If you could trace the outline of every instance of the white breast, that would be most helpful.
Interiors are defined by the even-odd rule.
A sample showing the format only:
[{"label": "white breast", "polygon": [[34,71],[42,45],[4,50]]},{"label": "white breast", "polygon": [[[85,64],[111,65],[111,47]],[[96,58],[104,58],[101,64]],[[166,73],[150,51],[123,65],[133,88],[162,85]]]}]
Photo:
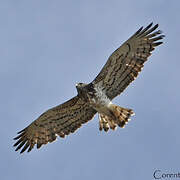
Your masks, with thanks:
[{"label": "white breast", "polygon": [[94,88],[96,92],[94,95],[95,95],[92,99],[91,97],[91,101],[90,103],[92,104],[93,108],[95,108],[99,113],[102,112],[102,113],[106,111],[110,104],[112,104],[110,100],[106,95],[104,91],[103,92],[102,88],[96,85],[95,86]]}]

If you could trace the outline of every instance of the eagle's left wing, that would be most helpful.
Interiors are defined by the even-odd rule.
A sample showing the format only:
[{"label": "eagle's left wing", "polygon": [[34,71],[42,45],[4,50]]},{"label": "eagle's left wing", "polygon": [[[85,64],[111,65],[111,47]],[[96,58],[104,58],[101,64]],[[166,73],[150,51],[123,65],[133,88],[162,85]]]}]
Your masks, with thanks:
[{"label": "eagle's left wing", "polygon": [[143,67],[144,63],[151,54],[151,53],[155,48],[157,46],[163,43],[158,41],[164,37],[164,35],[158,35],[162,33],[160,30],[154,32],[155,28],[156,30],[158,26],[158,24],[151,28],[152,24],[152,23],[143,29],[143,26],[121,46],[114,52],[112,54],[101,71],[92,83],[101,86],[106,93],[107,96],[111,99],[112,99],[124,91],[124,90],[137,76]]},{"label": "eagle's left wing", "polygon": [[27,148],[29,153],[29,150],[30,152],[36,143],[38,149],[39,148],[44,144],[46,144],[49,142],[53,142],[56,138],[58,134],[60,137],[64,137],[64,136],[74,132],[77,129],[83,124],[92,119],[96,112],[93,108],[89,106],[89,104],[85,102],[77,96],[75,96],[75,97],[64,103],[47,111],[44,113],[27,127],[18,133],[19,135],[13,139],[18,141],[13,146],[17,146],[16,151],[20,149],[22,154]]}]

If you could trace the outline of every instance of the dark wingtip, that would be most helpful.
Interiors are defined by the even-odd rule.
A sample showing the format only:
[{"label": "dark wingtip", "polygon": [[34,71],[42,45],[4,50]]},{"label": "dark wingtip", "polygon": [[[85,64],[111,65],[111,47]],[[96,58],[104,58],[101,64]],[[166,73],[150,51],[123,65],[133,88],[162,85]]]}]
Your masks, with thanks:
[{"label": "dark wingtip", "polygon": [[19,145],[15,150],[16,151],[18,151],[20,149]]},{"label": "dark wingtip", "polygon": [[158,37],[158,40],[162,39],[166,36],[164,35],[162,35]]},{"label": "dark wingtip", "polygon": [[152,44],[154,45],[152,46],[158,46],[164,43],[162,42],[157,42]]},{"label": "dark wingtip", "polygon": [[31,145],[27,151],[29,153],[32,149]]},{"label": "dark wingtip", "polygon": [[150,23],[148,26],[143,29],[141,29],[143,30],[139,32],[138,36],[140,36],[146,32],[148,31],[146,30],[149,30],[153,24],[154,23]]},{"label": "dark wingtip", "polygon": [[21,144],[22,139],[20,139],[13,145],[14,147],[17,146],[20,142]]},{"label": "dark wingtip", "polygon": [[142,31],[143,27],[143,26],[134,34],[136,35],[140,33]]},{"label": "dark wingtip", "polygon": [[22,137],[25,133],[24,131],[23,133],[22,133],[14,138],[12,139],[15,140],[16,140]]},{"label": "dark wingtip", "polygon": [[24,152],[30,145],[28,141],[27,141],[20,153],[20,154]]},{"label": "dark wingtip", "polygon": [[153,30],[153,31],[159,27],[159,24],[157,24],[152,28]]},{"label": "dark wingtip", "polygon": [[141,32],[139,35],[139,36],[144,37],[150,35],[148,36],[152,37],[156,35],[161,33],[161,31],[158,31],[153,34],[151,34],[154,30],[158,28],[159,24],[157,24],[152,27],[151,28],[152,24],[151,22],[146,28],[142,31]]},{"label": "dark wingtip", "polygon": [[26,142],[26,140],[22,140],[21,142],[15,150],[16,151],[17,151],[22,147],[23,147]]},{"label": "dark wingtip", "polygon": [[14,138],[12,139],[15,140],[16,140],[20,138],[22,136],[18,136]]},{"label": "dark wingtip", "polygon": [[24,129],[18,132],[17,134],[19,134],[25,131],[26,129],[25,127]]},{"label": "dark wingtip", "polygon": [[148,30],[153,24],[153,22],[151,22],[147,27]]}]

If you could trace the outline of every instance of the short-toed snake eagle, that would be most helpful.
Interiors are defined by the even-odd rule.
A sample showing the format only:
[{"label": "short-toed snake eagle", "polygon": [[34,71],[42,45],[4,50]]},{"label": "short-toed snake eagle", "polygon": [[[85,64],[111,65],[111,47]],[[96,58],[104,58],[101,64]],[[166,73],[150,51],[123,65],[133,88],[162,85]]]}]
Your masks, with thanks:
[{"label": "short-toed snake eagle", "polygon": [[68,101],[58,106],[48,110],[23,130],[17,133],[20,134],[14,139],[18,141],[13,146],[17,146],[16,151],[20,149],[22,154],[28,147],[28,152],[32,150],[35,144],[36,144],[39,149],[42,145],[55,140],[57,136],[64,137],[77,130],[83,124],[91,120],[96,113],[99,113],[99,129],[102,130],[108,131],[109,128],[113,130],[118,126],[123,128],[133,113],[131,109],[121,107],[113,104],[112,99],[122,93],[125,89],[138,75],[151,53],[158,45],[163,44],[160,41],[164,36],[160,30],[154,31],[158,28],[158,24],[152,27],[152,23],[145,28],[142,27],[115,51],[111,55],[97,77],[89,84],[79,83],[76,85],[77,91],[77,95]]}]

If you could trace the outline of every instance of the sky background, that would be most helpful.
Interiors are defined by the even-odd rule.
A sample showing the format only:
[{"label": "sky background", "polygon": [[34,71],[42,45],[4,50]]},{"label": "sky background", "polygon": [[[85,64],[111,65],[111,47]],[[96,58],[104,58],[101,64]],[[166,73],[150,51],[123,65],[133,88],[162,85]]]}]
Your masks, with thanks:
[{"label": "sky background", "polygon": [[[73,180],[113,179],[120,180],[126,180],[153,179],[153,172],[158,169],[165,173],[175,173],[180,172],[180,163],[179,159],[180,145],[179,137],[180,133],[180,109],[180,82],[179,78],[180,66],[179,52],[180,14],[180,1],[150,0],[129,1],[107,0],[101,1],[93,0],[89,1],[83,0],[76,1],[72,0],[63,1],[57,0],[33,0],[29,1],[15,0],[0,0],[0,106],[1,121],[0,130],[1,141],[0,150],[0,180],[10,180],[14,179],[23,180],[41,179],[46,180],[50,179]],[[43,146],[40,150],[35,149],[30,153],[18,154],[12,147],[16,133],[28,125],[47,109],[62,103],[76,95],[75,83],[80,82],[89,82],[93,80],[105,63],[110,54],[142,26],[147,26],[151,22],[158,23],[166,36],[163,44],[155,50],[139,76],[126,90],[122,95],[116,98],[113,102],[121,106],[133,109],[136,115],[132,117],[132,121],[123,129],[118,128],[115,132],[111,131],[107,133],[98,131],[98,116],[77,131],[63,139],[58,138],[54,143]]]}]

